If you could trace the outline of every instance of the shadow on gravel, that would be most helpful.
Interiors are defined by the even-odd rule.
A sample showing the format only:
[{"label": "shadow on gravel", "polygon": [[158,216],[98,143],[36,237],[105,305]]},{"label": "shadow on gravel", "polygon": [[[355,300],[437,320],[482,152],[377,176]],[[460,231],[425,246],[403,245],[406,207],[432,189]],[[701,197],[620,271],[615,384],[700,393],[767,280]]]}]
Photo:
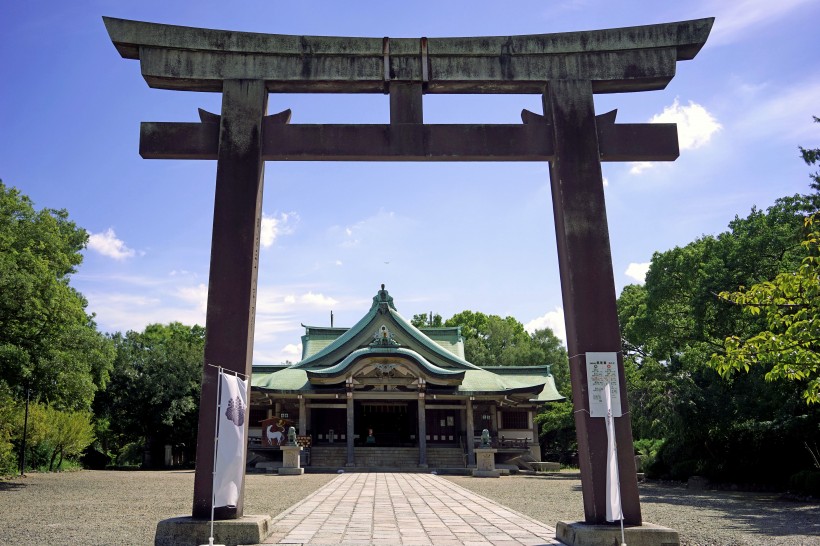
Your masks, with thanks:
[{"label": "shadow on gravel", "polygon": [[547,474],[545,475],[518,475],[524,479],[547,480],[573,480],[580,481],[580,474]]},{"label": "shadow on gravel", "polygon": [[682,487],[665,486],[642,484],[640,491],[641,503],[649,503],[685,506],[723,513],[725,518],[744,528],[744,532],[769,537],[782,537],[796,534],[814,536],[820,536],[820,511],[816,504],[782,500],[773,495],[719,491],[690,491]]},{"label": "shadow on gravel", "polygon": [[28,486],[28,484],[17,482],[4,481],[0,481],[0,491],[15,491],[20,490]]}]

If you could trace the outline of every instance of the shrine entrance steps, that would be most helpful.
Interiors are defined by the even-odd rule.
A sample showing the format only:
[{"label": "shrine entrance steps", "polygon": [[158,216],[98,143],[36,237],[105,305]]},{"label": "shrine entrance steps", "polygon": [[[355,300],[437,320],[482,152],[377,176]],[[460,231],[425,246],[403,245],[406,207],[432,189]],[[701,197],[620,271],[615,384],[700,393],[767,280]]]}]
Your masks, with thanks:
[{"label": "shrine entrance steps", "polygon": [[346,468],[346,446],[312,446],[311,451],[311,464],[306,467],[306,471],[334,471],[341,469],[354,472],[371,471],[392,471],[401,472],[441,470],[466,470],[465,454],[460,447],[427,447],[427,468],[418,468],[419,452],[417,447],[354,447],[355,466]]}]

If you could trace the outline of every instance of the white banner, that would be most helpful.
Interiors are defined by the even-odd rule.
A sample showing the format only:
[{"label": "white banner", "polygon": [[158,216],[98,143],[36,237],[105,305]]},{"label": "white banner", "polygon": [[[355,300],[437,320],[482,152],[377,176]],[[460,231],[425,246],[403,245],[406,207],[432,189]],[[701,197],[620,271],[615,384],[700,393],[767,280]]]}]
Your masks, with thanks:
[{"label": "white banner", "polygon": [[608,382],[603,390],[604,398],[607,410],[606,423],[607,441],[608,439],[607,452],[606,485],[606,520],[610,522],[617,521],[623,519],[622,513],[618,466],[616,441],[612,408],[611,386]]},{"label": "white banner", "polygon": [[244,475],[245,421],[248,413],[247,394],[247,381],[240,380],[237,376],[223,373],[220,369],[220,377],[221,391],[218,424],[217,456],[214,480],[214,507],[231,506],[236,506]]}]

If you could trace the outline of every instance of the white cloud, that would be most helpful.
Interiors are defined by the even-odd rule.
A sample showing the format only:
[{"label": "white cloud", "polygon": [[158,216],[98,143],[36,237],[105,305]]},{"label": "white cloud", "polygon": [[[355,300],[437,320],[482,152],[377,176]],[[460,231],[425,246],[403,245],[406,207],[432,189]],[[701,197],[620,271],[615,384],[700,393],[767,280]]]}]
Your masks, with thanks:
[{"label": "white cloud", "polygon": [[609,181],[607,177],[605,176],[604,175],[602,179],[603,181],[603,187],[605,188],[609,186]]},{"label": "white cloud", "polygon": [[207,284],[201,283],[196,286],[184,286],[179,288],[176,295],[182,300],[196,305],[198,309],[204,313],[207,309],[208,288]]},{"label": "white cloud", "polygon": [[650,262],[643,263],[630,263],[627,268],[625,272],[626,275],[636,280],[639,284],[643,284],[645,280],[646,275],[650,266]]},{"label": "white cloud", "polygon": [[205,325],[205,311],[186,302],[173,301],[173,296],[162,294],[147,296],[113,292],[84,292],[89,302],[89,309],[97,315],[96,320],[102,330],[110,332],[120,331],[124,332],[129,330],[142,331],[148,324],[159,323],[165,324],[176,321],[189,325],[198,324]]},{"label": "white cloud", "polygon": [[89,237],[88,248],[102,255],[118,260],[123,260],[133,257],[136,252],[132,249],[127,247],[122,240],[117,238],[113,228],[109,228],[101,233],[91,233]]},{"label": "white cloud", "polygon": [[369,249],[376,241],[393,240],[399,240],[413,222],[409,219],[398,216],[392,211],[381,210],[374,215],[342,228],[338,225],[330,227],[330,235],[337,240],[340,247],[348,250],[356,248]]},{"label": "white cloud", "polygon": [[710,13],[715,16],[715,23],[709,39],[707,45],[725,44],[741,39],[750,34],[762,25],[772,25],[775,20],[803,6],[811,3],[816,0],[779,0],[775,2],[768,0],[735,0],[730,2],[709,2]]},{"label": "white cloud", "polygon": [[313,291],[309,291],[298,296],[291,294],[284,296],[283,301],[287,306],[293,306],[298,303],[304,305],[325,306],[339,304],[338,300],[324,295],[320,293],[314,293]]},{"label": "white cloud", "polygon": [[289,222],[292,221],[298,221],[299,217],[295,212],[282,213],[277,216],[270,216],[263,213],[261,225],[260,241],[262,248],[268,248],[272,246],[277,238],[281,235],[291,234],[293,229]]},{"label": "white cloud", "polygon": [[734,126],[729,127],[733,134],[744,137],[764,138],[768,140],[777,139],[782,141],[795,142],[811,138],[816,135],[817,125],[812,122],[812,115],[817,115],[817,98],[820,94],[820,80],[815,77],[812,81],[794,82],[778,87],[769,84],[751,85],[742,83],[738,89],[740,97],[749,107],[743,110],[743,114]]},{"label": "white cloud", "polygon": [[531,333],[538,329],[549,327],[558,338],[566,345],[566,335],[564,311],[562,307],[557,307],[553,310],[528,322],[524,326],[525,330]]},{"label": "white cloud", "polygon": [[[671,106],[664,108],[663,112],[652,117],[648,123],[673,123],[677,124],[680,151],[697,149],[708,143],[716,132],[722,129],[721,125],[705,107],[692,101],[686,106],[681,106],[677,97]],[[646,162],[633,162],[630,170],[630,174],[639,174],[651,167],[654,163]]]},{"label": "white cloud", "polygon": [[300,302],[308,305],[323,306],[327,306],[334,305],[338,303],[338,301],[330,297],[324,295],[320,293],[314,294],[311,290],[309,292],[300,296],[299,300]]},{"label": "white cloud", "polygon": [[302,343],[298,344],[288,344],[282,349],[282,353],[299,357],[302,353]]}]

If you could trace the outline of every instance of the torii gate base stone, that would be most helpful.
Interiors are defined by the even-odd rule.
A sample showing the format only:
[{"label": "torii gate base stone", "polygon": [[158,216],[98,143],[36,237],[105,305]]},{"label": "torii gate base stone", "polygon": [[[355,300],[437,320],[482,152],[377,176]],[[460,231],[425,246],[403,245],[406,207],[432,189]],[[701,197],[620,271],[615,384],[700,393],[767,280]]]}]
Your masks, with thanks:
[{"label": "torii gate base stone", "polygon": [[[222,92],[221,115],[200,111],[201,123],[142,123],[140,153],[144,158],[217,159],[217,169],[205,346],[192,517],[162,521],[157,529],[156,544],[199,544],[208,536],[214,460],[216,370],[210,363],[251,377],[264,161],[549,161],[584,508],[584,522],[558,524],[558,538],[569,545],[611,545],[619,540],[619,525],[605,522],[607,438],[603,418],[591,416],[592,395],[587,376],[587,353],[615,354],[622,416],[614,418],[622,507],[629,545],[679,544],[676,532],[644,523],[640,509],[601,170],[601,161],[670,161],[679,155],[675,124],[615,124],[615,112],[595,116],[593,94],[663,89],[675,75],[677,61],[693,59],[705,43],[714,19],[582,32],[503,37],[411,39],[288,36],[212,30],[103,18],[110,36],[122,57],[140,60],[141,73],[149,86],[162,89]],[[267,116],[268,93],[385,93],[390,95],[390,123],[385,125],[290,125],[290,111]],[[543,114],[522,111],[522,125],[424,124],[422,95],[436,93],[529,93],[543,96]],[[215,507],[215,538],[226,544],[263,542],[269,527],[269,517],[243,515],[244,481],[236,505]],[[237,539],[235,528],[249,533]]]}]

